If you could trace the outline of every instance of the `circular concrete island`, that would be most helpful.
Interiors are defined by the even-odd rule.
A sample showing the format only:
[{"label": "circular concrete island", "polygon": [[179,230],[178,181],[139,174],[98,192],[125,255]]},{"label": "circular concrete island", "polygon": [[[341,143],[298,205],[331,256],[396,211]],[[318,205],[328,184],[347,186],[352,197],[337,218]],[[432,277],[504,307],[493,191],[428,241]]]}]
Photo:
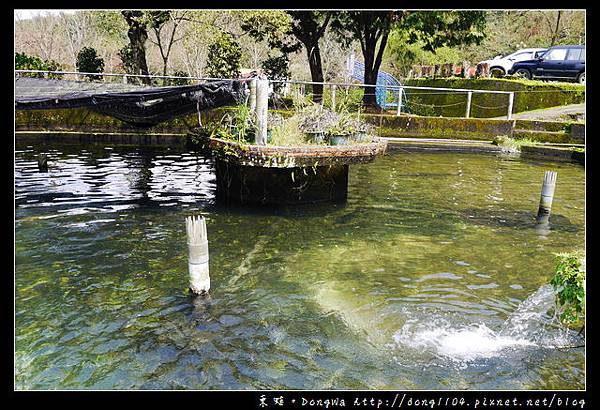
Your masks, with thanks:
[{"label": "circular concrete island", "polygon": [[280,146],[249,145],[223,139],[211,138],[208,144],[215,157],[217,184],[217,200],[228,203],[267,205],[284,205],[328,202],[343,202],[347,199],[349,165],[371,162],[379,155],[385,154],[388,141],[373,136],[368,142],[334,146],[322,145]]}]

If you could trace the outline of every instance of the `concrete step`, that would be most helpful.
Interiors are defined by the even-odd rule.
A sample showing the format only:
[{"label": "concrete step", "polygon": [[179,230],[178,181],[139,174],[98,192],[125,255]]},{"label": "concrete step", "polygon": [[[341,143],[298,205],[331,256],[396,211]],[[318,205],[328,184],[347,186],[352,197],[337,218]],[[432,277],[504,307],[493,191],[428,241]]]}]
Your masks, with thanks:
[{"label": "concrete step", "polygon": [[582,139],[573,137],[570,132],[560,131],[550,131],[530,130],[514,129],[512,136],[515,139],[527,139],[538,142],[549,143],[581,144],[583,141]]},{"label": "concrete step", "polygon": [[563,161],[570,161],[585,165],[585,151],[571,147],[558,147],[534,145],[525,145],[520,148],[521,152],[521,157],[526,158],[542,158]]},{"label": "concrete step", "polygon": [[424,138],[399,138],[389,137],[384,139],[388,140],[388,150],[399,151],[407,150],[408,151],[464,152],[483,153],[497,153],[501,151],[500,147],[493,145],[491,141],[487,140],[472,140],[450,139]]},{"label": "concrete step", "polygon": [[515,122],[515,130],[521,130],[544,131],[555,132],[566,131],[570,123],[561,121],[553,121],[531,120],[520,120],[516,119]]}]

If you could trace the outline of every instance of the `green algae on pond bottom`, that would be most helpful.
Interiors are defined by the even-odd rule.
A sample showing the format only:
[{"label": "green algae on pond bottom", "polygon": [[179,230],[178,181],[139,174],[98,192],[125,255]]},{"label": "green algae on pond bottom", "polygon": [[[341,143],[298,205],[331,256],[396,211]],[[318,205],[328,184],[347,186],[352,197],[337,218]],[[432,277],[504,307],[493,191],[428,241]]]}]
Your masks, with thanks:
[{"label": "green algae on pond bottom", "polygon": [[[189,150],[66,145],[16,146],[16,299],[15,372],[17,389],[545,389],[579,389],[585,386],[584,349],[562,350],[543,345],[516,344],[481,355],[448,356],[428,334],[451,341],[465,334],[485,339],[492,332],[498,332],[523,301],[550,279],[554,266],[553,252],[569,251],[584,244],[584,170],[577,165],[468,154],[397,153],[377,159],[374,163],[350,167],[348,203],[267,210],[219,206],[214,199],[216,185],[213,161]],[[184,219],[191,213],[201,213],[207,218],[212,286],[209,298],[192,298],[187,291],[187,255]],[[534,224],[544,170],[559,171],[550,226],[542,229]],[[49,153],[49,173],[38,173],[35,157],[41,151]],[[417,348],[406,341],[411,338],[425,344]]]}]

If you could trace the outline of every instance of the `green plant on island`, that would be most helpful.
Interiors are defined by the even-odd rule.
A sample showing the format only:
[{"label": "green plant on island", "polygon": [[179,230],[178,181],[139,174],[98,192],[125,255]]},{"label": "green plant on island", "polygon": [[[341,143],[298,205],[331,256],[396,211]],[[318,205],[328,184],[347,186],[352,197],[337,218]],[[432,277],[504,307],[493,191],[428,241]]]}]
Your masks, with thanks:
[{"label": "green plant on island", "polygon": [[274,124],[271,130],[271,134],[272,138],[271,143],[277,146],[300,146],[310,144],[307,140],[304,132],[300,130],[299,123],[299,117],[293,116],[275,124]]},{"label": "green plant on island", "polygon": [[297,109],[295,115],[298,119],[298,125],[300,130],[305,133],[316,134],[324,133],[338,121],[338,115],[334,112],[323,107],[319,104],[311,103],[310,105]]},{"label": "green plant on island", "polygon": [[[267,116],[268,132],[268,143],[280,146],[296,146],[320,144],[327,143],[330,137],[346,137],[349,143],[365,141],[373,132],[374,127],[360,119],[360,113],[340,112],[334,112],[325,108],[319,104],[311,103],[303,107],[297,107],[294,114],[287,118],[278,113],[268,112]],[[228,110],[218,121],[209,121],[200,129],[195,137],[196,139],[209,138],[215,138],[233,141],[243,144],[254,143],[256,130],[256,121],[254,113],[245,105],[243,104]]]},{"label": "green plant on island", "polygon": [[556,295],[557,315],[561,322],[568,326],[581,326],[585,315],[585,287],[586,283],[585,272],[585,256],[583,251],[576,251],[574,252],[556,254],[558,261],[555,271],[555,274],[550,281]]},{"label": "green plant on island", "polygon": [[227,140],[245,144],[254,141],[255,135],[255,121],[254,114],[247,105],[242,104],[224,114],[218,121],[212,121],[205,124],[199,131],[199,136],[207,138],[215,138]]}]

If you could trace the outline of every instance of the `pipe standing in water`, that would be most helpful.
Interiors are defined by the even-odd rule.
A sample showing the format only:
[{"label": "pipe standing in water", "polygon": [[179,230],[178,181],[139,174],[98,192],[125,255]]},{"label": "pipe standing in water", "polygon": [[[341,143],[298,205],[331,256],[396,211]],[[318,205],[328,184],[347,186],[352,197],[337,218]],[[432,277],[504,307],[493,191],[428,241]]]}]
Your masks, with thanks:
[{"label": "pipe standing in water", "polygon": [[544,223],[548,222],[552,204],[555,188],[556,183],[557,173],[552,171],[546,171],[544,177],[542,188],[540,201],[537,218],[537,223]]},{"label": "pipe standing in water", "polygon": [[187,241],[189,254],[188,264],[189,268],[190,282],[189,286],[191,291],[196,294],[207,294],[210,288],[208,242],[207,238],[206,223],[204,217],[200,216],[192,216],[186,218]]}]

